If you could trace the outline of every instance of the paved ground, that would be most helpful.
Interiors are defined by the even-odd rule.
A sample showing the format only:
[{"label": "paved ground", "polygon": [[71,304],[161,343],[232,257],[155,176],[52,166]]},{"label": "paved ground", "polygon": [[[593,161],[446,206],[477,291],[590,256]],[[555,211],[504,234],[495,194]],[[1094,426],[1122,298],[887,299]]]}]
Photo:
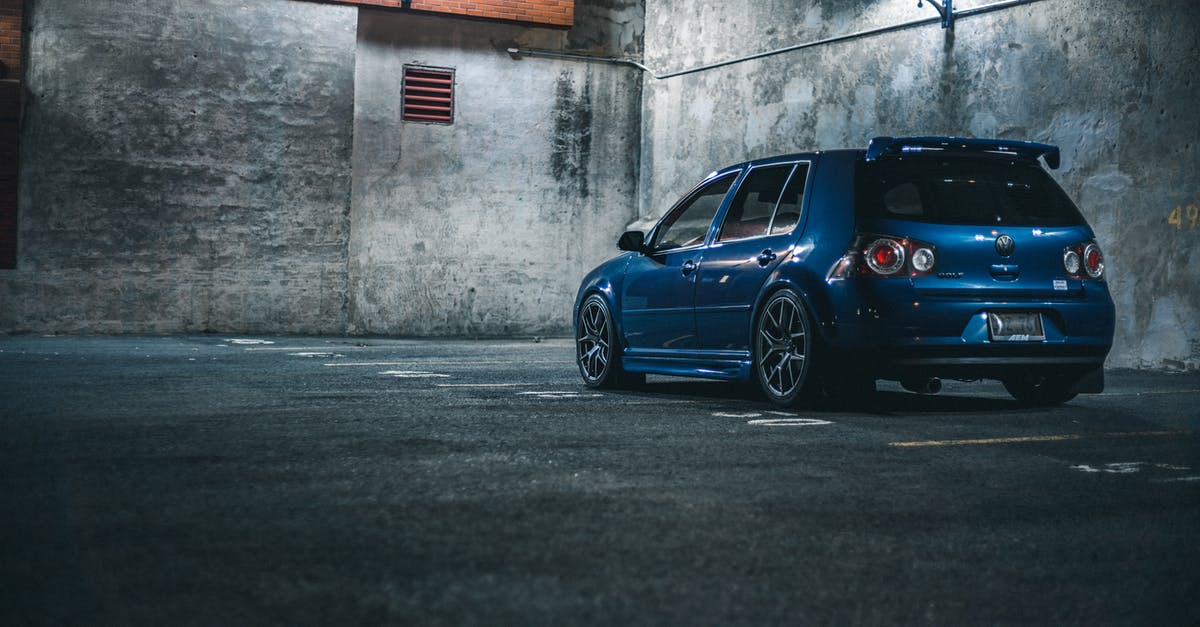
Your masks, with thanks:
[{"label": "paved ground", "polygon": [[663,378],[638,391],[594,393],[582,387],[572,364],[570,342],[364,340],[204,337],[6,337],[0,345],[0,624],[773,624],[1196,624],[1200,623],[1200,375],[1113,372],[1108,391],[1053,410],[1018,410],[997,384],[950,384],[939,397],[920,397],[890,387],[857,406],[778,412],[734,385]]}]

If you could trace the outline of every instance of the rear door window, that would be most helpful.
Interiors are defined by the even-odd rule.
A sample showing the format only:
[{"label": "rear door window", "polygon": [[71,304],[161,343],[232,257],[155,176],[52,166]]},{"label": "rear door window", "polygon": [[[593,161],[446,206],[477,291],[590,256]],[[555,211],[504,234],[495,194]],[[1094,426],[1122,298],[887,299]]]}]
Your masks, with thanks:
[{"label": "rear door window", "polygon": [[857,192],[859,213],[864,216],[960,225],[1071,226],[1085,224],[1082,215],[1053,179],[1038,166],[983,158],[955,158],[918,157],[905,159],[882,159],[872,162],[860,162],[858,169]]},{"label": "rear door window", "polygon": [[798,221],[807,176],[808,164],[788,164],[760,167],[752,170],[741,185],[728,210],[718,238],[721,242],[785,233],[791,230]]}]

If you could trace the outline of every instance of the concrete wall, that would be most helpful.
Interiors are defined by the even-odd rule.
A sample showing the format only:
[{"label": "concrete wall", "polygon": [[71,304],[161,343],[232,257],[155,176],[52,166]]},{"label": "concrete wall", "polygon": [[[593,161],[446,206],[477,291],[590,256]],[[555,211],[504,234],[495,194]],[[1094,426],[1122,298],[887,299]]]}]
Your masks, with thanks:
[{"label": "concrete wall", "polygon": [[[0,332],[230,332],[446,334],[482,335],[563,333],[568,329],[573,293],[584,270],[614,252],[615,237],[636,214],[641,82],[634,69],[572,61],[514,60],[503,50],[514,45],[603,54],[641,54],[642,7],[636,0],[579,0],[573,29],[524,26],[362,8],[292,0],[31,0],[21,178],[18,270],[0,270]],[[457,69],[456,121],[451,127],[400,122],[400,78],[406,62]]]},{"label": "concrete wall", "polygon": [[[683,77],[645,83],[641,213],[648,218],[660,214],[676,196],[712,168],[759,156],[818,148],[861,147],[874,135],[942,134],[1030,139],[1063,146],[1063,167],[1054,174],[1081,206],[1105,247],[1118,314],[1118,332],[1110,365],[1177,368],[1200,368],[1200,232],[1187,217],[1188,207],[1200,204],[1200,86],[1194,75],[1200,55],[1200,8],[1193,2],[1162,0],[1135,3],[1124,0],[1046,0],[1021,7],[959,20],[951,32],[934,25],[794,52]],[[912,0],[718,2],[683,0],[651,0],[646,7],[645,63],[661,73],[935,14],[929,4],[920,10]],[[1168,222],[1176,206],[1183,215],[1182,230]],[[980,0],[959,0],[954,7],[964,9],[985,4]]]},{"label": "concrete wall", "polygon": [[[591,266],[616,253],[615,238],[636,215],[641,77],[629,67],[571,61],[511,58],[504,50],[513,46],[612,54],[640,54],[641,8],[638,2],[604,0],[577,3],[575,28],[568,31],[364,10],[359,20],[350,281],[352,291],[349,332],[412,335],[492,335],[564,333],[569,327],[573,300],[580,278]],[[456,69],[455,121],[451,126],[400,121],[401,75],[406,64]]]},{"label": "concrete wall", "polygon": [[[953,134],[1023,138],[1062,144],[1065,164],[1055,175],[1081,204],[1106,247],[1120,321],[1112,366],[1200,368],[1200,230],[1187,216],[1200,202],[1200,90],[1192,69],[1200,55],[1200,8],[1181,1],[1050,0],[960,20],[952,31],[929,26],[814,48],[659,82],[624,66],[509,57],[503,49],[515,46],[637,57],[662,72],[934,14],[909,0],[716,2],[641,0],[578,0],[575,28],[564,30],[287,0],[28,0],[18,270],[0,270],[0,332],[112,332],[185,331],[485,335],[562,333],[567,329],[575,285],[585,269],[613,253],[613,239],[631,220],[655,217],[698,177],[717,166],[758,156],[824,147],[863,146],[875,134]],[[408,63],[457,69],[456,124],[444,126],[400,122],[400,71]],[[958,0],[961,9],[986,0]]]},{"label": "concrete wall", "polygon": [[18,270],[0,271],[0,330],[23,332],[122,332],[232,330],[290,332],[339,332],[345,328],[347,255],[356,9],[348,7],[286,1],[196,0],[30,0],[27,6],[29,31],[22,135]]}]

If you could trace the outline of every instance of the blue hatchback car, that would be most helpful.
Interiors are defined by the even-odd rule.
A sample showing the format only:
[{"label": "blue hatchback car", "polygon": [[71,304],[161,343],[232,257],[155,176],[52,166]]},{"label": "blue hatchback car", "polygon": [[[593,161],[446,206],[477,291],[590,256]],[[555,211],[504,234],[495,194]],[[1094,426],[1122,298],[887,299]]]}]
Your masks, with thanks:
[{"label": "blue hatchback car", "polygon": [[768,399],[783,406],[821,395],[855,394],[874,389],[877,379],[894,380],[913,391],[936,393],[942,379],[999,379],[1016,400],[1029,405],[1057,404],[1103,388],[1103,367],[1114,333],[1114,308],[1105,279],[1104,255],[1083,215],[1041,165],[1058,168],[1060,151],[1052,145],[1006,140],[939,137],[877,138],[865,150],[839,150],[782,156],[748,162],[713,172],[670,208],[649,233],[626,231],[617,244],[624,253],[600,265],[583,279],[575,304],[574,321],[579,371],[588,387],[636,385],[647,373],[756,381]]}]

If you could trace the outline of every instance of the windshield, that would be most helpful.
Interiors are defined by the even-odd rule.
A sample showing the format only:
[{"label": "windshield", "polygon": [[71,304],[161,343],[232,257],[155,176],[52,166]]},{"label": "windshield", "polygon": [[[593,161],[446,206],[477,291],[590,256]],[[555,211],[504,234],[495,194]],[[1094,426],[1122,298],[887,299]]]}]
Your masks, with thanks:
[{"label": "windshield", "polygon": [[858,166],[856,197],[860,216],[960,225],[1060,226],[1082,225],[1086,222],[1069,198],[1046,172],[1035,164],[1012,163],[988,158],[917,157],[904,159],[882,159],[870,162],[862,161]]}]

